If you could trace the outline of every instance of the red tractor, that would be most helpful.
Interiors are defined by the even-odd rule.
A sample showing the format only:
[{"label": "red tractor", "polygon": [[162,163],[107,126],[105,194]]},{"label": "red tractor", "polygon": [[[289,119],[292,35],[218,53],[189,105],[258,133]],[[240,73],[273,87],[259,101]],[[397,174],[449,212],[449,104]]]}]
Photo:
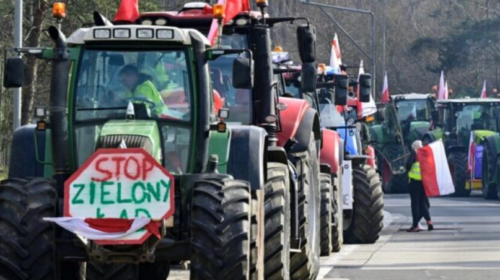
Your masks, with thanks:
[{"label": "red tractor", "polygon": [[[244,128],[250,133],[260,133],[255,135],[266,148],[264,154],[258,156],[258,149],[254,146],[245,146],[231,145],[230,150],[236,152],[241,149],[256,149],[255,158],[242,158],[235,162],[228,163],[228,167],[237,179],[253,170],[264,169],[263,179],[266,199],[265,253],[264,275],[265,279],[286,279],[289,274],[291,279],[314,279],[319,271],[320,241],[320,203],[321,193],[319,151],[321,136],[319,115],[306,101],[279,97],[273,70],[270,30],[277,24],[302,21],[307,24],[297,26],[297,37],[302,64],[302,79],[309,82],[304,84],[304,90],[309,91],[315,89],[317,63],[315,57],[315,29],[306,19],[290,17],[271,17],[264,13],[268,1],[258,1],[259,12],[244,11],[223,26],[216,43],[221,49],[249,49],[255,59],[255,82],[252,90],[238,90],[231,86],[231,81],[236,78],[231,71],[232,64],[239,59],[239,55],[221,57],[210,62],[210,70],[214,81],[212,85],[224,101],[224,108],[229,109],[230,114],[226,121],[230,127]],[[208,34],[214,18],[211,5],[199,3],[187,3],[181,11],[171,12],[142,13],[137,22],[144,25],[162,25],[192,28]],[[322,184],[331,189],[331,180],[322,180]]]}]

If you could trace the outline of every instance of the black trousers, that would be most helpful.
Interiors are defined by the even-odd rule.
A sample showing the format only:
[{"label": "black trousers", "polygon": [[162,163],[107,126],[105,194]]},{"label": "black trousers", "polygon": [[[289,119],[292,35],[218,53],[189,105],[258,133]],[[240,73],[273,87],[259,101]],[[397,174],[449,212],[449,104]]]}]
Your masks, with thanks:
[{"label": "black trousers", "polygon": [[411,201],[411,206],[413,221],[413,227],[417,227],[422,217],[427,221],[431,220],[429,209],[430,205],[429,200],[425,193],[422,181],[411,180],[409,190]]}]

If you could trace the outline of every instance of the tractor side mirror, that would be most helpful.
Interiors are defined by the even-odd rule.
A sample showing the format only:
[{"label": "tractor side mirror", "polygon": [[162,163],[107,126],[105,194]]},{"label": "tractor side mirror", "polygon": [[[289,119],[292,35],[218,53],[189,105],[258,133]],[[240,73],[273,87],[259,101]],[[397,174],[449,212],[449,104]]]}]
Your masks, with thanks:
[{"label": "tractor side mirror", "polygon": [[316,30],[314,26],[310,25],[301,25],[297,27],[297,35],[298,49],[302,63],[311,63],[316,61]]},{"label": "tractor side mirror", "polygon": [[370,74],[361,74],[359,78],[359,84],[360,92],[359,90],[360,95],[359,97],[361,102],[369,102],[370,100],[372,84],[372,78]]},{"label": "tractor side mirror", "polygon": [[5,88],[18,88],[23,86],[25,77],[25,67],[23,59],[18,57],[8,58],[4,66],[4,82],[3,84]]},{"label": "tractor side mirror", "polygon": [[336,106],[337,105],[343,106],[347,105],[348,89],[349,83],[349,79],[347,75],[334,75],[335,85],[335,98],[334,102]]},{"label": "tractor side mirror", "polygon": [[254,73],[253,60],[247,58],[239,57],[234,60],[233,65],[233,87],[239,89],[252,89],[254,84]]},{"label": "tractor side mirror", "polygon": [[317,81],[317,63],[318,62],[314,61],[310,63],[303,63],[302,65],[301,78],[301,88],[303,92],[314,92],[316,91]]},{"label": "tractor side mirror", "polygon": [[[254,84],[254,64],[252,56],[252,52],[248,49],[211,49],[206,51],[206,56],[207,60],[215,60],[222,56],[228,56],[226,55],[234,56],[237,55],[233,63],[232,83],[234,88],[241,89],[252,89]],[[244,53],[246,53],[246,57],[240,56]]]}]

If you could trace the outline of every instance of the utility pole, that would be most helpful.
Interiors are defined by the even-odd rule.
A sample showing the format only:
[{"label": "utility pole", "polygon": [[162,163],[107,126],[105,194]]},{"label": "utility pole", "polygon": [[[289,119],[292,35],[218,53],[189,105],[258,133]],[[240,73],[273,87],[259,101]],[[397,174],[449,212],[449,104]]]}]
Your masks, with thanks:
[{"label": "utility pole", "polygon": [[[14,35],[14,42],[15,48],[21,48],[23,44],[22,43],[23,38],[22,34],[23,26],[23,20],[22,16],[23,12],[23,0],[16,0],[15,8]],[[13,129],[14,131],[21,126],[21,120],[22,88],[17,88],[13,90],[14,97],[13,95]]]},{"label": "utility pole", "polygon": [[[350,40],[363,55],[369,59],[370,63],[370,72],[372,76],[372,81],[374,86],[372,86],[372,95],[374,99],[377,100],[376,89],[376,53],[375,38],[376,34],[375,25],[375,16],[373,12],[368,10],[364,10],[339,6],[319,3],[309,0],[301,0],[302,4],[310,5],[318,7]],[[366,15],[370,17],[371,28],[371,55],[368,54],[356,41],[328,11],[325,10],[329,8],[330,9],[338,10],[346,12],[355,13]]]},{"label": "utility pole", "polygon": [[385,75],[386,69],[386,7],[386,0],[382,0],[382,5],[383,5],[382,9],[383,9],[382,28],[382,74]]}]

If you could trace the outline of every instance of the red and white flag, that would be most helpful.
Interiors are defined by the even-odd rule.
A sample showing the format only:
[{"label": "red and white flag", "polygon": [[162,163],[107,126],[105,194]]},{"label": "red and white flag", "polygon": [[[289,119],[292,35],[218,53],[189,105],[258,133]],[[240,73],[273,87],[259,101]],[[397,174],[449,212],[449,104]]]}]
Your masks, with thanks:
[{"label": "red and white flag", "polygon": [[449,95],[448,97],[449,93],[448,82],[447,80],[445,83],[445,94],[444,92],[445,99],[448,99]]},{"label": "red and white flag", "polygon": [[417,150],[417,158],[420,164],[420,167],[423,185],[427,196],[431,197],[436,196],[442,196],[454,193],[455,189],[449,168],[443,142],[439,140]]},{"label": "red and white flag", "polygon": [[387,72],[385,72],[384,76],[383,89],[382,93],[381,102],[383,104],[389,103],[390,99],[390,95],[389,91],[388,82]]},{"label": "red and white flag", "polygon": [[334,73],[339,74],[341,73],[341,69],[340,66],[342,63],[341,59],[341,55],[337,34],[335,34],[334,38],[332,41],[331,54],[330,61],[330,65],[333,69]]},{"label": "red and white flag", "polygon": [[[237,15],[241,12],[250,10],[250,5],[249,0],[219,0],[217,4],[221,4],[225,5],[225,16],[223,20],[223,25],[230,21]],[[215,40],[218,36],[219,24],[217,19],[213,19],[211,27],[209,33],[208,38],[212,45],[215,45]]]},{"label": "red and white flag", "polygon": [[480,98],[487,98],[487,93],[486,84],[486,80],[484,80],[483,86],[480,96]]},{"label": "red and white flag", "polygon": [[[358,103],[358,117],[364,117],[372,115],[376,113],[377,112],[377,108],[372,96],[370,94],[370,101],[368,102],[360,102],[359,97],[360,92],[360,88],[358,85],[357,89]],[[365,74],[364,65],[363,59],[362,61],[361,59],[359,70],[358,79],[358,83],[360,75]]]},{"label": "red and white flag", "polygon": [[474,133],[472,130],[471,132],[469,144],[468,163],[468,171],[473,171],[475,154],[474,134]]},{"label": "red and white flag", "polygon": [[88,218],[87,219],[70,217],[60,217],[58,218],[44,218],[45,221],[54,222],[65,229],[89,240],[117,240],[122,239],[144,228],[154,234],[159,239],[161,238],[159,232],[159,225],[148,218],[136,218],[132,220],[125,219],[109,218],[98,219]]},{"label": "red and white flag", "polygon": [[442,70],[439,85],[438,100],[446,100],[447,98],[446,88],[445,87],[444,73]]}]

